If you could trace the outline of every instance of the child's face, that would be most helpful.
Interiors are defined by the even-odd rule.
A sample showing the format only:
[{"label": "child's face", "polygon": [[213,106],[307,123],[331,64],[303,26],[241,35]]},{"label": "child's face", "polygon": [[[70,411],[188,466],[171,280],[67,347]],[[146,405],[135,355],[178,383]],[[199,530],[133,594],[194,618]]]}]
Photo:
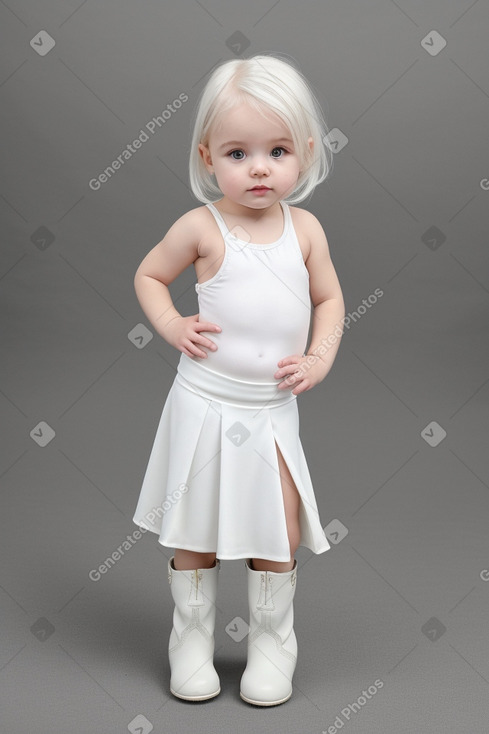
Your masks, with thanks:
[{"label": "child's face", "polygon": [[[207,147],[200,143],[199,150],[208,171],[215,174],[218,185],[226,198],[231,201],[255,209],[266,209],[277,201],[286,198],[295,188],[300,172],[300,161],[293,144],[292,137],[286,125],[275,115],[265,118],[250,105],[243,103],[222,114],[217,125],[211,132]],[[259,184],[269,189],[258,193],[252,189]],[[312,150],[312,138],[309,138],[309,144]]]}]

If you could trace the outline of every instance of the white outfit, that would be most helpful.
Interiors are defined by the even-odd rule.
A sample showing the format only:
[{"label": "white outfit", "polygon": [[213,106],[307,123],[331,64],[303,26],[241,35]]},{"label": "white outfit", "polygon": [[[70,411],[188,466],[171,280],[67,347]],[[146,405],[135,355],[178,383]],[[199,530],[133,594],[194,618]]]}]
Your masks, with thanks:
[{"label": "white outfit", "polygon": [[290,553],[275,441],[279,447],[301,497],[300,514],[301,544],[320,554],[330,548],[320,522],[314,491],[300,439],[297,397],[291,393],[292,387],[279,391],[277,386],[282,380],[273,377],[279,360],[293,354],[303,354],[307,343],[311,310],[308,275],[286,201],[281,203],[284,216],[284,232],[276,242],[268,244],[252,243],[232,236],[214,204],[206,205],[214,216],[225,241],[225,255],[219,270],[210,280],[194,285],[198,294],[200,320],[219,324],[221,333],[204,332],[219,348],[215,351],[207,350],[207,359],[181,354],[176,376],[164,406],[146,471],[134,518],[136,524],[159,535],[159,542],[165,546],[203,552],[215,552],[220,559],[261,558],[277,561],[289,561]]}]

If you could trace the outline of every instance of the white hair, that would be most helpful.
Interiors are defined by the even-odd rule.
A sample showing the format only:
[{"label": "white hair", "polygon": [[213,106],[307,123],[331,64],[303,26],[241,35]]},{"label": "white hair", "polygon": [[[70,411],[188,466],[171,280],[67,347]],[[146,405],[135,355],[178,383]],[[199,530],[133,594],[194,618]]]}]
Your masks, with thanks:
[{"label": "white hair", "polygon": [[[195,114],[189,164],[190,185],[195,198],[204,203],[213,203],[223,195],[212,175],[207,170],[198,149],[200,143],[208,145],[210,129],[222,113],[243,102],[250,104],[261,113],[275,113],[289,129],[300,162],[301,172],[294,190],[285,200],[288,204],[295,204],[305,199],[330,173],[333,165],[331,150],[322,142],[327,130],[320,105],[310,85],[301,72],[289,62],[275,56],[262,54],[245,59],[237,59],[224,62],[213,71],[200,96]],[[311,153],[308,142],[310,136],[315,144]]]}]

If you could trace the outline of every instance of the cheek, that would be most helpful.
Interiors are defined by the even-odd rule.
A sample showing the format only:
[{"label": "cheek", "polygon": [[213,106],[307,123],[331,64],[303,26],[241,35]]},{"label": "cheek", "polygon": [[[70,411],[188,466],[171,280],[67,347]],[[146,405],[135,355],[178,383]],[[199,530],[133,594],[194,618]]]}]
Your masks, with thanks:
[{"label": "cheek", "polygon": [[295,163],[289,167],[287,173],[287,178],[292,182],[298,179],[298,178],[300,174],[300,170],[299,166]]},{"label": "cheek", "polygon": [[222,172],[227,182],[231,185],[240,181],[240,172],[238,167],[231,165],[233,164],[229,164],[222,167]]},{"label": "cheek", "polygon": [[241,190],[243,184],[236,167],[228,165],[223,165],[216,169],[216,178],[221,185],[221,189],[226,190],[229,194],[233,194],[237,190]]}]

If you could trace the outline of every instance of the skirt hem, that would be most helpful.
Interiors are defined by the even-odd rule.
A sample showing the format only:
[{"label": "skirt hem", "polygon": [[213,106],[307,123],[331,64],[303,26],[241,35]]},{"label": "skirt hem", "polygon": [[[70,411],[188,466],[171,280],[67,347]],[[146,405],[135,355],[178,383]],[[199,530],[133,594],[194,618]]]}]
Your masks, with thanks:
[{"label": "skirt hem", "polygon": [[[186,543],[174,543],[164,540],[159,536],[158,543],[164,547],[191,551],[201,553],[215,553],[219,559],[226,560],[236,560],[250,558],[262,558],[264,554],[259,554],[252,552],[242,552],[224,553],[226,552],[217,553],[216,549],[204,549],[200,547],[190,546]],[[331,549],[330,544],[320,546],[315,550],[306,544],[300,543],[299,547],[306,548],[316,555],[319,555]],[[160,536],[160,532],[155,528],[151,528],[143,523],[133,519],[133,521],[137,526],[155,534]],[[288,562],[291,557],[273,556],[270,553],[265,560],[280,562]]]}]

